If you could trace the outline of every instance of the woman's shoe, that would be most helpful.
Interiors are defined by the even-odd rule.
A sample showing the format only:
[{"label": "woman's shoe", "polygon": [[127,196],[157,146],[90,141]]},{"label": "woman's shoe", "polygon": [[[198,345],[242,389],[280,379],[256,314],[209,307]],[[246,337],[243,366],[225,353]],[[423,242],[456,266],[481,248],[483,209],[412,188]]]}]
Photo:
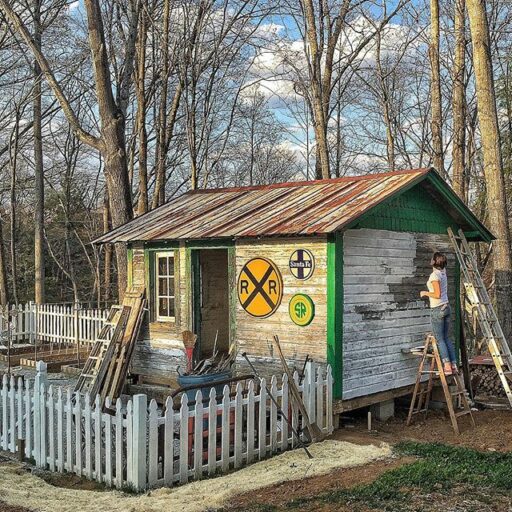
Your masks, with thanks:
[{"label": "woman's shoe", "polygon": [[447,362],[448,363],[444,363],[443,367],[443,371],[446,376],[452,375],[453,374],[452,370],[452,366],[451,363]]},{"label": "woman's shoe", "polygon": [[453,374],[457,374],[459,373],[458,368],[456,363],[451,363],[451,369]]}]

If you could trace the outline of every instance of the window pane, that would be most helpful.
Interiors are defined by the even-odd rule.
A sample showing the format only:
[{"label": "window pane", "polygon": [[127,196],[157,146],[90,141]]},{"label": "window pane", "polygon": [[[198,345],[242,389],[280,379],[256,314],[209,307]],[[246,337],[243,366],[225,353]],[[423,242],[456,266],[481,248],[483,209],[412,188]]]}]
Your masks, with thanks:
[{"label": "window pane", "polygon": [[167,296],[168,294],[168,283],[167,278],[163,277],[165,278],[160,277],[158,281],[159,282],[158,289],[158,295],[161,296]]},{"label": "window pane", "polygon": [[165,317],[169,316],[169,299],[165,298],[160,298],[159,301],[159,310],[158,312],[159,316]]},{"label": "window pane", "polygon": [[168,295],[173,296],[174,296],[175,284],[174,276],[170,278],[168,278]]},{"label": "window pane", "polygon": [[159,257],[158,260],[158,274],[161,276],[166,276],[167,274],[167,258],[165,257]]},{"label": "window pane", "polygon": [[170,298],[169,300],[168,298],[169,310],[169,316],[171,317],[175,317],[175,303],[174,298]]},{"label": "window pane", "polygon": [[174,257],[172,256],[171,255],[168,259],[168,275],[170,276],[174,276]]}]

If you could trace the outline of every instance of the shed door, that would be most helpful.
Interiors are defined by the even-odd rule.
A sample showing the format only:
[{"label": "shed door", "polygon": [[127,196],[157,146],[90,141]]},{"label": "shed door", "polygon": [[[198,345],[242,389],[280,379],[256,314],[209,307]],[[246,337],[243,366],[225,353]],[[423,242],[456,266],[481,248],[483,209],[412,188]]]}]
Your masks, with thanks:
[{"label": "shed door", "polygon": [[215,340],[217,336],[217,349],[220,353],[229,351],[229,308],[228,249],[197,249],[198,256],[194,259],[195,267],[195,282],[193,300],[194,322],[195,330],[198,335],[198,357],[202,358],[212,356]]}]

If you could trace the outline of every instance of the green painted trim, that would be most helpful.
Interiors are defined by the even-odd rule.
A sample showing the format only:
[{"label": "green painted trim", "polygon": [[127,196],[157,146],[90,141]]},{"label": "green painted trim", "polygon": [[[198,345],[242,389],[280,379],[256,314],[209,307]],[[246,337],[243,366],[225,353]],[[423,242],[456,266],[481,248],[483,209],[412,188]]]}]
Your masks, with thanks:
[{"label": "green painted trim", "polygon": [[132,287],[133,285],[133,249],[132,247],[128,247],[127,252],[127,273],[128,287]]},{"label": "green painted trim", "polygon": [[236,248],[234,246],[228,248],[228,270],[229,302],[229,331],[230,345],[236,342],[236,310],[238,302],[237,283],[236,254]]},{"label": "green painted trim", "polygon": [[160,242],[148,242],[144,244],[145,248],[152,251],[159,251],[173,249],[178,249],[179,247],[179,242],[177,241],[162,241]]},{"label": "green painted trim", "polygon": [[152,252],[147,248],[144,249],[145,272],[146,294],[148,302],[149,316],[151,322],[155,320],[154,287],[154,256]]},{"label": "green painted trim", "polygon": [[210,248],[213,249],[224,249],[236,246],[234,240],[228,239],[217,239],[215,240],[198,240],[186,241],[185,244],[186,247],[192,249]]},{"label": "green painted trim", "polygon": [[327,360],[333,370],[334,388],[333,392],[335,398],[342,399],[343,385],[343,312],[344,307],[343,282],[343,234],[338,232],[328,237],[327,246]]},{"label": "green painted trim", "polygon": [[200,282],[200,268],[199,251],[197,250],[187,248],[187,250],[190,254],[190,266],[192,286],[192,294],[191,298],[192,308],[192,317],[193,332],[197,334],[197,340],[194,349],[195,359],[201,358],[201,303],[200,299],[201,295]]}]

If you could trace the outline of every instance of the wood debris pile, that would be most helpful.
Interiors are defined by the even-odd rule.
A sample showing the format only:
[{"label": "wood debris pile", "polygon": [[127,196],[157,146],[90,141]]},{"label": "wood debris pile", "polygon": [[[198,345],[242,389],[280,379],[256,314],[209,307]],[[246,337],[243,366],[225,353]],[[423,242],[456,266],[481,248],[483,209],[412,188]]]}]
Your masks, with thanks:
[{"label": "wood debris pile", "polygon": [[471,377],[473,390],[476,395],[499,397],[506,397],[506,396],[503,386],[495,368],[494,365],[476,365],[471,367]]},{"label": "wood debris pile", "polygon": [[180,376],[191,376],[212,374],[229,372],[236,358],[236,351],[233,344],[228,353],[219,354],[217,347],[218,343],[218,330],[216,334],[213,348],[212,357],[204,358],[196,362],[193,354],[197,339],[197,335],[189,331],[183,331],[182,336],[187,358],[187,368],[185,373],[181,373],[179,368],[177,369]]}]

